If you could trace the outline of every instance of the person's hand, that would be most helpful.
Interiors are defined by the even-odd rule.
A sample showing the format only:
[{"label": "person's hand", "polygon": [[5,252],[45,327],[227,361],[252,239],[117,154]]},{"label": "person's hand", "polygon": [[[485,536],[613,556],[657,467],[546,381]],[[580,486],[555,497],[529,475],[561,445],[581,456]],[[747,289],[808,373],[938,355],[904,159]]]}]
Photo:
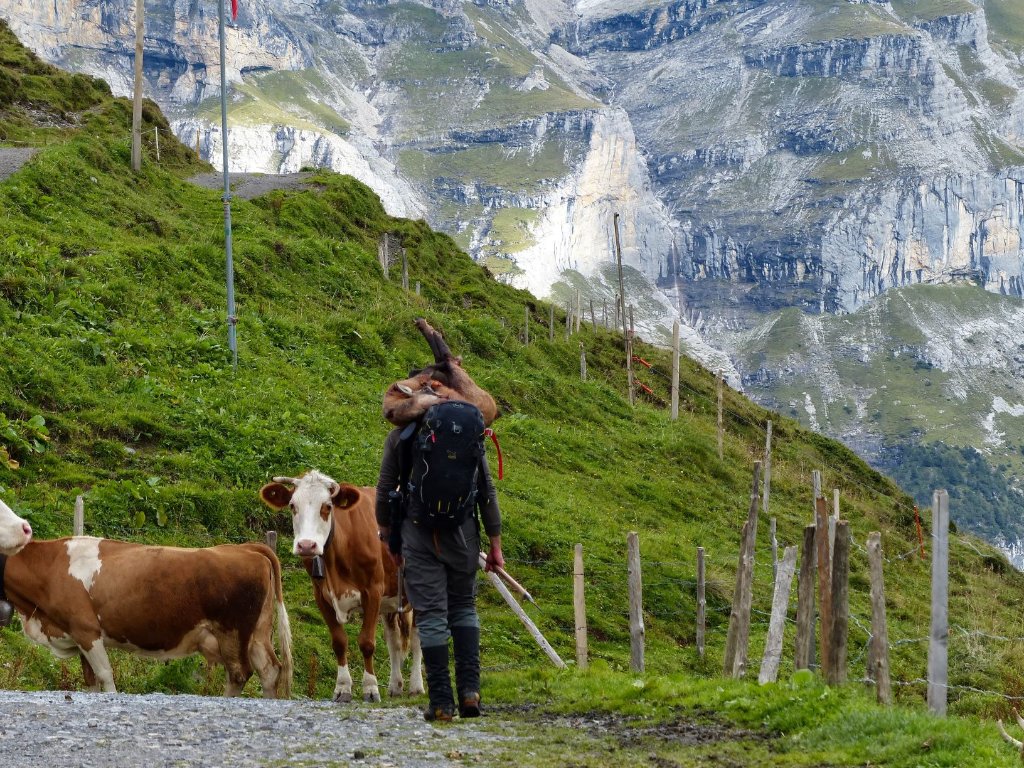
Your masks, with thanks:
[{"label": "person's hand", "polygon": [[492,572],[499,568],[504,568],[504,560],[500,542],[492,542],[488,553],[486,559],[484,570],[488,572]]}]

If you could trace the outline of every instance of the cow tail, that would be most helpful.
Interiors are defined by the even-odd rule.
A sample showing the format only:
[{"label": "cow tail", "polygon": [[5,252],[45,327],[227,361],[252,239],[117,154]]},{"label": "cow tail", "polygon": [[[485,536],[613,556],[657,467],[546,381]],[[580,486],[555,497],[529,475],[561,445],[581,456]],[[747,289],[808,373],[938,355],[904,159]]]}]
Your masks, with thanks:
[{"label": "cow tail", "polygon": [[282,658],[282,678],[278,683],[278,698],[290,699],[291,695],[291,687],[293,679],[293,662],[290,623],[284,600],[281,566],[278,558],[271,553],[270,559],[272,564],[274,575],[275,598],[277,603],[278,637]]}]

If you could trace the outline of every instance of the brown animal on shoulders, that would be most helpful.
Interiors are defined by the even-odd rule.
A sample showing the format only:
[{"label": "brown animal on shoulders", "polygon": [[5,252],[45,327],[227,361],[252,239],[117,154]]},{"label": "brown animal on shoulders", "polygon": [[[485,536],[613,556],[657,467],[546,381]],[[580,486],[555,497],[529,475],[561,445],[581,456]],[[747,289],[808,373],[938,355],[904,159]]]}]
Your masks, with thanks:
[{"label": "brown animal on shoulders", "polygon": [[274,510],[289,508],[292,515],[294,540],[293,553],[299,557],[311,578],[315,601],[329,630],[337,663],[336,685],[333,698],[340,702],[351,702],[353,682],[348,663],[348,638],[345,626],[355,612],[363,613],[358,643],[363,659],[362,687],[364,701],[380,701],[374,666],[377,616],[382,616],[390,664],[389,695],[397,696],[403,693],[402,664],[411,650],[412,658],[408,692],[413,695],[424,693],[418,633],[413,626],[411,606],[401,604],[397,569],[387,550],[387,544],[379,539],[374,513],[375,489],[340,483],[314,469],[297,478],[276,477],[259,491],[262,501]]},{"label": "brown animal on shoulders", "polygon": [[[262,544],[226,544],[203,549],[164,547],[80,536],[27,543],[16,556],[0,559],[0,599],[5,597],[18,610],[25,635],[61,659],[80,655],[86,685],[93,690],[116,691],[107,648],[122,648],[147,657],[166,660],[201,653],[210,664],[222,663],[227,671],[225,696],[239,695],[254,671],[258,672],[264,697],[289,697],[292,674],[290,626],[283,600],[280,564],[274,552]],[[275,609],[283,661],[279,660],[273,645]]]},{"label": "brown animal on shoulders", "polygon": [[453,355],[441,334],[430,326],[425,319],[419,318],[415,324],[429,344],[435,358],[434,363],[418,371],[411,372],[408,379],[396,382],[389,387],[384,396],[383,414],[385,419],[397,426],[404,426],[417,419],[431,406],[445,400],[458,400],[471,403],[481,411],[486,427],[498,417],[498,407],[492,396],[477,385],[461,365],[461,358]]}]

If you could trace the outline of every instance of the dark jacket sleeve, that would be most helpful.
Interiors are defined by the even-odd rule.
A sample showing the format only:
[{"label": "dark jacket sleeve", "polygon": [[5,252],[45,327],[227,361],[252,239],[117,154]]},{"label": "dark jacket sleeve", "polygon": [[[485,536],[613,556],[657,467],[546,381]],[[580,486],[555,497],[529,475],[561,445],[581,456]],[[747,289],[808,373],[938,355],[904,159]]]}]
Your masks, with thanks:
[{"label": "dark jacket sleeve", "polygon": [[482,500],[480,504],[481,518],[485,533],[489,536],[496,536],[501,535],[502,527],[501,515],[498,503],[496,490],[490,472],[486,456],[481,459],[482,466],[478,483],[478,497]]},{"label": "dark jacket sleeve", "polygon": [[378,526],[383,527],[390,527],[390,516],[389,493],[399,487],[399,440],[401,429],[395,428],[387,436],[384,443],[383,454],[380,471],[376,487],[376,499],[375,514]]}]

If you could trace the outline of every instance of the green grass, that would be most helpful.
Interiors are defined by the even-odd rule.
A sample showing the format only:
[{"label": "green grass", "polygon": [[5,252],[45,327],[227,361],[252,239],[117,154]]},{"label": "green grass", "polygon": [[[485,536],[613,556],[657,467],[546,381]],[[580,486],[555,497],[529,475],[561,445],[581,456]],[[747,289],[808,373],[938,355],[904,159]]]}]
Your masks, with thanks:
[{"label": "green grass", "polygon": [[978,9],[978,5],[968,0],[892,0],[893,9],[899,17],[910,23],[928,22],[942,17],[975,13]]},{"label": "green grass", "polygon": [[[916,548],[911,499],[844,447],[726,390],[724,456],[717,456],[715,378],[684,358],[680,419],[668,419],[668,353],[639,342],[635,352],[655,366],[637,373],[656,393],[628,405],[619,336],[589,329],[568,341],[546,341],[547,305],[495,281],[448,238],[417,222],[390,218],[370,189],[347,177],[321,171],[311,191],[276,192],[232,205],[240,364],[233,372],[225,340],[223,228],[220,196],[184,180],[204,167],[176,142],[161,142],[162,165],[147,151],[142,173],[128,172],[130,107],[94,85],[78,131],[69,130],[0,188],[0,442],[17,468],[0,461],[1,495],[46,538],[70,533],[73,498],[84,494],[88,534],[189,546],[262,538],[267,528],[282,531],[281,552],[289,551],[288,519],[260,505],[256,492],[269,477],[318,467],[338,480],[373,484],[387,425],[379,415],[383,389],[429,356],[411,321],[422,314],[441,329],[479,383],[494,394],[504,413],[497,423],[508,476],[498,484],[509,568],[539,601],[529,611],[563,658],[573,656],[570,556],[575,542],[585,545],[592,658],[607,670],[588,690],[621,688],[622,711],[682,709],[697,697],[743,727],[786,734],[759,747],[766,761],[780,742],[797,766],[810,755],[856,755],[857,728],[832,736],[827,727],[865,707],[855,685],[805,698],[788,691],[763,702],[752,685],[725,682],[719,675],[741,523],[746,514],[752,463],[763,456],[765,421],[774,422],[771,509],[782,544],[797,542],[810,514],[810,471],[822,469],[826,488],[841,487],[843,511],[860,543],[872,529],[884,531],[893,675],[906,682],[924,676],[929,573],[927,563],[900,555]],[[551,679],[528,634],[490,589],[481,591],[486,679],[495,699],[542,698],[564,711],[600,706],[573,692],[573,677]],[[982,542],[961,536],[953,538],[951,616],[955,624],[1007,639],[1024,635],[1020,607],[1024,576],[994,568],[998,554]],[[1006,714],[1006,695],[1024,692],[1023,643],[955,635],[951,643],[951,712],[964,716]],[[296,649],[297,691],[323,698],[333,689],[334,665],[306,576],[293,557],[282,555]],[[61,665],[11,629],[0,630],[0,687],[55,688],[81,686],[77,664]],[[637,530],[644,559],[648,682],[638,689],[612,682],[629,662],[624,536]],[[122,690],[216,693],[220,682],[192,660],[163,665],[116,654],[116,675]],[[868,607],[866,560],[856,548],[851,569],[851,677],[863,677]],[[421,296],[401,291],[398,274],[385,281],[377,263],[377,242],[385,231],[402,236]],[[894,720],[895,766],[916,753],[921,686],[898,687],[902,708]],[[763,650],[771,580],[765,534],[759,537],[751,659]],[[702,661],[695,652],[695,549],[708,553],[708,653]],[[25,97],[18,96],[0,119],[0,129],[31,131]],[[70,98],[71,81],[28,59],[54,99]],[[975,721],[953,719],[950,754],[972,754],[958,739]],[[0,24],[0,57],[24,58]],[[525,306],[531,311],[533,344],[519,342]],[[589,380],[579,381],[579,342],[586,346]],[[781,703],[789,696],[801,705],[791,713]],[[146,126],[163,119],[150,109]],[[674,750],[669,760],[694,760]]]}]

